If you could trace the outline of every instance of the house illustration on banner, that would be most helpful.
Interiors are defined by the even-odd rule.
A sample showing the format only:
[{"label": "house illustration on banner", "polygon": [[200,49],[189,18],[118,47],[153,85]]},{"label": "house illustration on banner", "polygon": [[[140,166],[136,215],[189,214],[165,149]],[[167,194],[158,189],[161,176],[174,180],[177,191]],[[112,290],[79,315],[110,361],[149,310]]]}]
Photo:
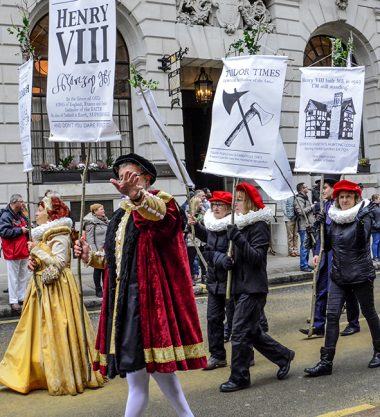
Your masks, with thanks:
[{"label": "house illustration on banner", "polygon": [[354,117],[356,113],[354,107],[352,98],[343,99],[343,93],[339,92],[334,94],[334,100],[324,103],[309,99],[308,103],[305,110],[306,115],[305,124],[305,138],[313,138],[322,139],[326,138],[333,139],[344,139],[349,140],[353,139],[353,131]]}]

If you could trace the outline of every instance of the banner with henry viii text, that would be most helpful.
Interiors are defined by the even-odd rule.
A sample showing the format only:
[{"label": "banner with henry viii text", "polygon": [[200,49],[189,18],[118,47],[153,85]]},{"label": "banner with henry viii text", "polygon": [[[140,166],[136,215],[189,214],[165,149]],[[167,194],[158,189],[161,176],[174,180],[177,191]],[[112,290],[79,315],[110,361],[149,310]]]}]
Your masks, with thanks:
[{"label": "banner with henry viii text", "polygon": [[68,142],[96,142],[121,140],[118,129],[113,121],[113,98],[115,71],[116,37],[116,1],[96,0],[74,0],[68,1],[50,0],[49,15],[49,50],[47,96],[47,108],[50,126],[50,140]]},{"label": "banner with henry viii text", "polygon": [[202,172],[233,177],[268,180],[272,179],[275,152],[278,137],[282,97],[287,63],[287,57],[281,56],[267,56],[250,55],[223,59],[224,65],[215,95],[212,113],[212,124],[207,154]]},{"label": "banner with henry viii text", "polygon": [[348,174],[357,172],[358,156],[360,141],[365,68],[361,67],[340,68],[336,67],[316,67],[312,68],[302,68],[298,137],[295,167],[295,171],[306,172]]}]

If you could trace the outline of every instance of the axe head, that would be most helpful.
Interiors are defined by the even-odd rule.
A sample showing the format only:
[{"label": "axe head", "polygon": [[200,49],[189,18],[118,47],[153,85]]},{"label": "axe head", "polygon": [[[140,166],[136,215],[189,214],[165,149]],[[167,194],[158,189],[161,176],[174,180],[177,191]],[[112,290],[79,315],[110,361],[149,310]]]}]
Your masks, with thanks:
[{"label": "axe head", "polygon": [[273,116],[273,114],[268,112],[262,108],[259,104],[255,103],[254,102],[251,106],[251,108],[255,110],[258,117],[262,126],[266,125],[267,124],[272,120]]},{"label": "axe head", "polygon": [[245,91],[239,92],[235,88],[233,93],[227,93],[224,89],[223,92],[223,103],[225,108],[229,115],[230,113],[231,115],[231,111],[234,104],[239,100],[241,96],[248,92],[249,91]]}]

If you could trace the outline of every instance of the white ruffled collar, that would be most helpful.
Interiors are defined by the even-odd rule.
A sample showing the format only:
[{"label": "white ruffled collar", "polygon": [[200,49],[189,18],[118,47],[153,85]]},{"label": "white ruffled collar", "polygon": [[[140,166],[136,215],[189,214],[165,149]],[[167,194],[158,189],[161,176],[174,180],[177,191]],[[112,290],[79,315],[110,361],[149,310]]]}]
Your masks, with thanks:
[{"label": "white ruffled collar", "polygon": [[43,224],[32,229],[31,233],[32,237],[32,240],[36,241],[40,241],[42,238],[45,232],[54,227],[59,227],[66,226],[70,228],[71,230],[73,224],[71,218],[66,217],[62,217],[64,218],[57,219]]},{"label": "white ruffled collar", "polygon": [[246,214],[235,215],[235,223],[238,228],[238,229],[242,229],[247,226],[256,222],[263,221],[267,223],[270,223],[273,217],[271,209],[267,207],[262,208],[264,209],[260,209],[257,211],[250,211]]},{"label": "white ruffled collar", "polygon": [[[331,206],[331,207],[328,212],[328,216],[332,219],[331,220],[338,224],[343,224],[352,223],[355,219],[357,214],[363,203],[363,201],[360,201],[360,202],[350,209],[344,210],[337,208],[335,204]],[[369,204],[369,200],[364,200],[364,207],[368,205]]]},{"label": "white ruffled collar", "polygon": [[226,216],[220,219],[216,219],[211,209],[208,209],[205,214],[204,217],[204,224],[207,230],[213,231],[214,232],[218,232],[227,230],[228,223],[229,224],[231,224],[231,213]]}]

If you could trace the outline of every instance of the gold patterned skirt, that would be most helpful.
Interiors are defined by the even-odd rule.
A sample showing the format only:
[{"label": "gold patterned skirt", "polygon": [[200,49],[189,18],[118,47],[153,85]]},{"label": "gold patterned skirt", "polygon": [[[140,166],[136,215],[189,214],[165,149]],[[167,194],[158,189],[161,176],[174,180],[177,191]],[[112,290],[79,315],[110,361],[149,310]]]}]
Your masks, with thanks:
[{"label": "gold patterned skirt", "polygon": [[[21,317],[3,359],[0,363],[0,383],[14,390],[24,394],[37,389],[48,389],[49,395],[74,395],[83,392],[85,388],[96,388],[102,386],[103,380],[99,372],[94,372],[91,367],[91,378],[87,382],[87,366],[85,353],[83,333],[81,323],[79,294],[76,280],[71,270],[66,268],[57,280],[48,285],[41,285],[41,276],[37,273],[37,279],[42,294],[40,306],[34,281],[30,280]],[[87,311],[84,312],[90,364],[92,364],[95,354],[94,350],[95,340],[94,330]]]}]

